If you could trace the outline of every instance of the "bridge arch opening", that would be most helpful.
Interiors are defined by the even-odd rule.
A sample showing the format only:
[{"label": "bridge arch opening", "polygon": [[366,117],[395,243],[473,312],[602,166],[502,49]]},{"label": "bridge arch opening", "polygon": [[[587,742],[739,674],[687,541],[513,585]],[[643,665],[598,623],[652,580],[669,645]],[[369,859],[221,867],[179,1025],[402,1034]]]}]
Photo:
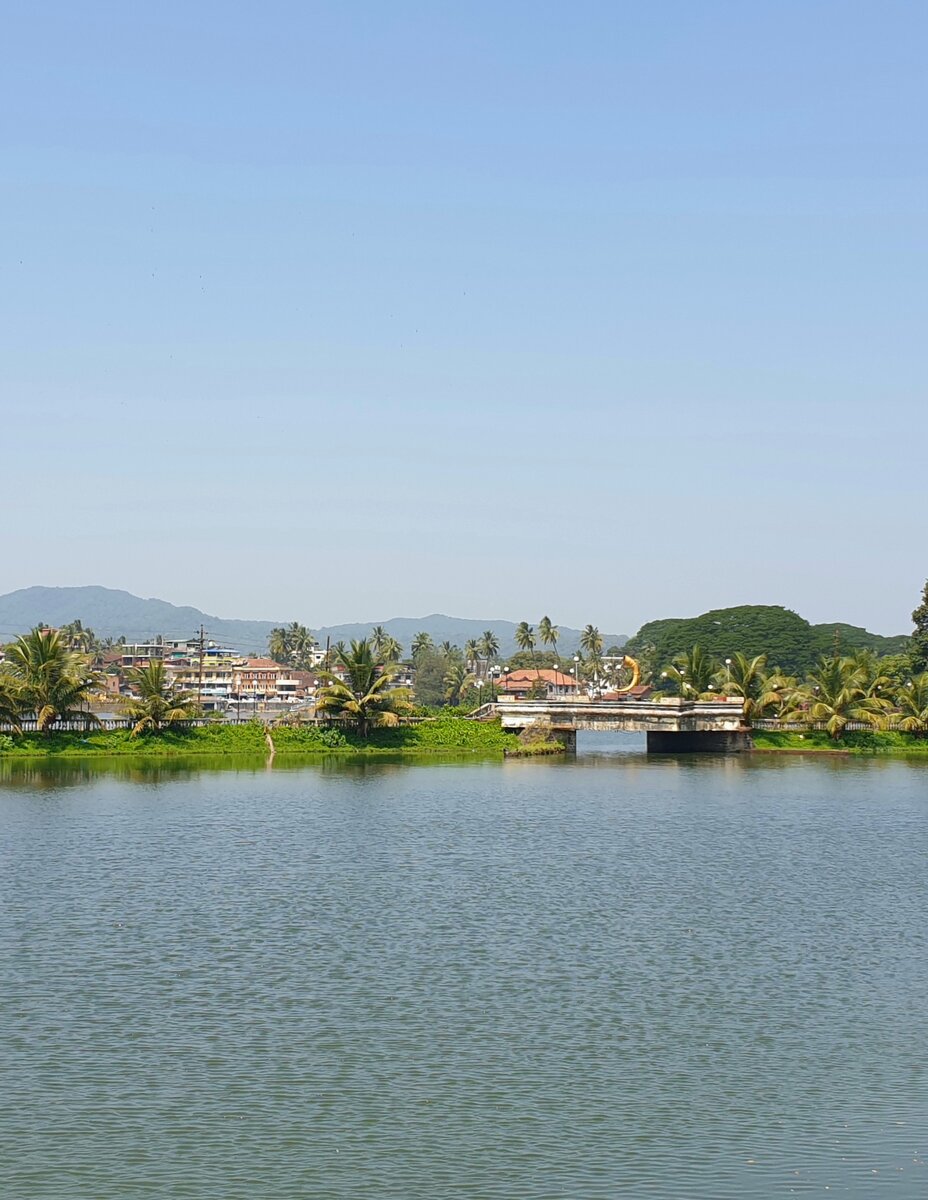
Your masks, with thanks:
[{"label": "bridge arch opening", "polygon": [[647,734],[643,732],[608,730],[579,730],[577,734],[576,753],[578,757],[610,758],[647,753]]}]

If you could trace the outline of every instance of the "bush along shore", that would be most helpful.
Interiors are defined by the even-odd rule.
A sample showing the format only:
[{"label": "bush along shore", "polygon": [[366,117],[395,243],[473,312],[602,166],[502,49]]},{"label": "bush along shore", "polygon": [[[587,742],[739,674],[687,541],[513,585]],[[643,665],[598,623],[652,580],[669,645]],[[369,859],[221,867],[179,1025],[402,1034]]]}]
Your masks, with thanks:
[{"label": "bush along shore", "polygon": [[277,756],[320,755],[394,755],[481,754],[495,758],[519,747],[518,737],[504,731],[498,721],[476,722],[460,717],[439,717],[413,725],[369,730],[365,736],[336,726],[269,726],[255,721],[240,725],[220,724],[186,728],[172,727],[134,737],[128,729],[79,732],[28,733],[18,737],[0,733],[0,755],[9,757],[110,756],[162,757],[196,755],[267,755],[269,731]]},{"label": "bush along shore", "polygon": [[785,731],[755,730],[752,735],[755,751],[767,753],[773,752],[796,753],[826,753],[849,755],[920,755],[928,757],[928,738],[921,735],[896,731],[863,730],[845,732],[838,742],[825,731]]}]

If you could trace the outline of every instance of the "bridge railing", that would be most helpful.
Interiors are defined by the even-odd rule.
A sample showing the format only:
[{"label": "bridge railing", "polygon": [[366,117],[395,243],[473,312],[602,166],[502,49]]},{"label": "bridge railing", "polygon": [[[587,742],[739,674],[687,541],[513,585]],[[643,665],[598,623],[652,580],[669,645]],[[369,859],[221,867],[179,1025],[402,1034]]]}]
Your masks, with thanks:
[{"label": "bridge railing", "polygon": [[[827,723],[822,721],[784,721],[776,719],[758,719],[751,722],[751,728],[760,731],[782,731],[786,732],[795,731],[827,731]],[[898,720],[890,720],[877,726],[865,721],[851,721],[847,722],[843,728],[847,731],[900,731],[900,725]]]}]

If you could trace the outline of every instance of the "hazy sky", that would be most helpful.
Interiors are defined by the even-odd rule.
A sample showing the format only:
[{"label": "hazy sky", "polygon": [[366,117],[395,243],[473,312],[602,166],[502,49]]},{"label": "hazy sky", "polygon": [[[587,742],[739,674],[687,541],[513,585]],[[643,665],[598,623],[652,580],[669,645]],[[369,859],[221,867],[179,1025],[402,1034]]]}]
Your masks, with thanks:
[{"label": "hazy sky", "polygon": [[431,613],[584,623],[631,634],[644,620],[739,603],[783,603],[815,621],[842,619],[886,633],[905,631],[928,570],[926,526],[926,47],[928,7],[919,0],[732,0],[415,3],[14,2],[4,5],[0,177],[0,498],[3,504],[0,592],[32,584],[106,584],[231,616],[300,619],[311,625]]}]

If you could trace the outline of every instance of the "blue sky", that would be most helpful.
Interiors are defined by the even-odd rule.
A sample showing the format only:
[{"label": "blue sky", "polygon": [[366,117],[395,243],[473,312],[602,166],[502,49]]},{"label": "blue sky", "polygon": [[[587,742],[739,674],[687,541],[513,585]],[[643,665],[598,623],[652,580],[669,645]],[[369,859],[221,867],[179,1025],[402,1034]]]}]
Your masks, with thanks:
[{"label": "blue sky", "polygon": [[8,3],[0,103],[0,390],[4,524],[0,592],[27,585],[101,583],[231,616],[300,619],[312,625],[430,613],[583,623],[631,633],[644,620],[738,603],[783,603],[815,621],[842,619],[888,633],[904,631],[928,570],[925,530],[926,131],[923,57],[928,9],[916,2],[481,3],[85,3]]}]

